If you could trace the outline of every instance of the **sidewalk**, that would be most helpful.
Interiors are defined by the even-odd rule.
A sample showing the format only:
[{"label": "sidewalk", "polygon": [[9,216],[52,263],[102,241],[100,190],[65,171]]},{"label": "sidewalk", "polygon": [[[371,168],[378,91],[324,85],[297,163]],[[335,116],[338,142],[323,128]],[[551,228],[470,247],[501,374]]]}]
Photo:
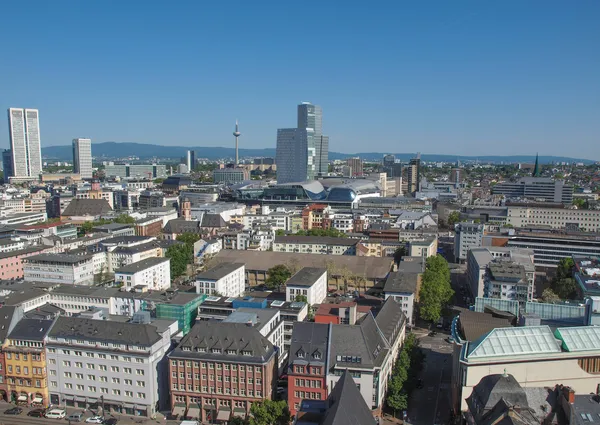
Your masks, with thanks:
[{"label": "sidewalk", "polygon": [[[179,425],[182,420],[167,420],[165,416],[161,413],[157,413],[155,419],[138,416],[137,417],[133,416],[117,414],[110,414],[107,412],[104,418],[116,418],[118,422],[118,425],[140,425],[138,424],[151,425],[157,424],[166,425]],[[68,416],[73,413],[79,413],[83,412],[85,418],[97,415],[96,412],[92,410],[84,410],[80,408],[70,407],[61,407],[66,409],[67,415]],[[0,401],[0,417],[4,417],[1,413],[5,410],[17,406],[13,403],[9,403],[4,401]],[[25,417],[29,411],[37,409],[32,407],[19,405],[23,409],[23,413],[19,416]]]}]

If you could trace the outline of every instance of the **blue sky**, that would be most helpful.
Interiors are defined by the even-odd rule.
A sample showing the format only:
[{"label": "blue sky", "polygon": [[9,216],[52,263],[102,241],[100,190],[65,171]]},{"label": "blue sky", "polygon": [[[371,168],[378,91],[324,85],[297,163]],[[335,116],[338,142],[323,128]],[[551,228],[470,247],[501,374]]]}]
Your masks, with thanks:
[{"label": "blue sky", "polygon": [[[552,0],[335,2],[325,1],[247,1],[233,2],[55,1],[33,1],[3,3],[0,30],[3,48],[0,66],[0,107],[39,107],[43,146],[68,144],[73,137],[90,137],[95,141],[121,141],[191,146],[233,146],[234,119],[240,119],[241,147],[275,147],[277,128],[296,126],[296,105],[303,100],[322,105],[324,112],[323,126],[332,151],[416,152],[454,154],[553,154],[600,160],[600,0],[556,1]],[[7,122],[0,119],[0,145],[8,146]]]}]

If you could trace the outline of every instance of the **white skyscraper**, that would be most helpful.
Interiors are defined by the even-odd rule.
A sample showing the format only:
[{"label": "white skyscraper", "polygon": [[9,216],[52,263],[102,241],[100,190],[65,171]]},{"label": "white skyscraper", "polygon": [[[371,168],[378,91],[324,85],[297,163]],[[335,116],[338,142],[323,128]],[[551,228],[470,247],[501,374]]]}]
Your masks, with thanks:
[{"label": "white skyscraper", "polygon": [[329,137],[322,134],[322,109],[319,105],[314,105],[309,102],[302,102],[298,107],[298,120],[297,127],[306,130],[312,134],[315,151],[314,168],[314,177],[326,176],[328,172],[328,151]]},{"label": "white skyscraper", "polygon": [[39,122],[39,111],[35,109],[10,108],[8,111],[9,131],[11,150],[14,177],[36,177],[42,172],[41,148]]},{"label": "white skyscraper", "polygon": [[92,160],[91,139],[82,138],[73,139],[72,145],[73,147],[73,165],[74,173],[78,173],[82,179],[91,179],[93,176]]}]

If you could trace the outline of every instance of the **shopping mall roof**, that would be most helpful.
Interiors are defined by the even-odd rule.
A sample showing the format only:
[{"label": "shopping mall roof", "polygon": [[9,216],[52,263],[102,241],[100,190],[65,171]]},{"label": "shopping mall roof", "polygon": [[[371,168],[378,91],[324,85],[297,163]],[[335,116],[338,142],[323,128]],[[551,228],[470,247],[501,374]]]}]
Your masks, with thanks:
[{"label": "shopping mall roof", "polygon": [[582,351],[588,351],[592,350],[596,351],[600,349],[600,327],[592,326],[583,326],[579,327],[557,328],[555,332],[555,337],[562,341],[562,348],[569,352]]},{"label": "shopping mall roof", "polygon": [[509,328],[496,328],[476,341],[470,343],[467,357],[470,359],[515,355],[542,354],[559,353],[561,349],[554,336],[549,326],[529,326],[531,327]]}]

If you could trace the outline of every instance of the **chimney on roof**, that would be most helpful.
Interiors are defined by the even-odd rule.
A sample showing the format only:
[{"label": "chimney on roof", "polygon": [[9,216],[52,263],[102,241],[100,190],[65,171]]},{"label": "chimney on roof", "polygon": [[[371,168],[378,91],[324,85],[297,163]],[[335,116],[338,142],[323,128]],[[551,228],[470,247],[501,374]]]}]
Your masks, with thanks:
[{"label": "chimney on roof", "polygon": [[565,386],[562,388],[563,394],[563,395],[565,398],[569,403],[570,404],[574,404],[575,400],[575,392],[571,387]]}]

